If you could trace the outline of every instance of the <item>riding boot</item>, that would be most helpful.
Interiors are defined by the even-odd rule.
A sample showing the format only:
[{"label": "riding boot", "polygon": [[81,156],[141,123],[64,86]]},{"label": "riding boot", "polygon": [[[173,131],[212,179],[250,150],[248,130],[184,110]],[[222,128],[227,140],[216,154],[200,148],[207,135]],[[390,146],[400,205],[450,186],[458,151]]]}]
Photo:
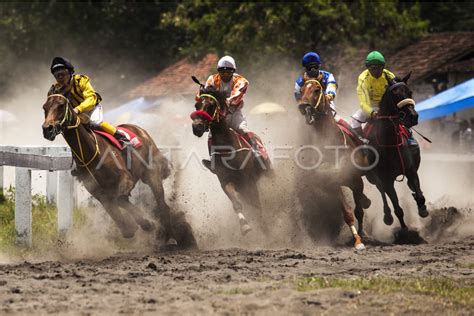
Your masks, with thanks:
[{"label": "riding boot", "polygon": [[363,131],[361,127],[355,128],[351,128],[353,127],[349,125],[351,124],[347,124],[349,131],[355,135],[358,139],[360,141],[365,145],[369,144],[369,140],[364,137],[363,136]]},{"label": "riding boot", "polygon": [[121,130],[117,130],[113,136],[118,140],[123,147],[124,148],[128,146],[133,146],[131,142],[127,139],[128,138],[119,131]]}]

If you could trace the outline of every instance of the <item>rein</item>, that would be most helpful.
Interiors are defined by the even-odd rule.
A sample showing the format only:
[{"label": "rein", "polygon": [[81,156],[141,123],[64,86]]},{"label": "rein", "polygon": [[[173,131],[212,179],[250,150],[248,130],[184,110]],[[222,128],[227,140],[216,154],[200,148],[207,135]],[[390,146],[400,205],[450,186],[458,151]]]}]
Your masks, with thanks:
[{"label": "rein", "polygon": [[64,96],[65,95],[59,94],[50,94],[47,98],[55,97],[57,96],[61,97],[66,100],[66,105],[65,103],[66,108],[64,117],[60,123],[61,131],[61,135],[62,133],[64,137],[64,129],[69,130],[74,129],[76,136],[79,148],[80,155],[76,152],[70,144],[69,145],[73,154],[80,163],[79,166],[86,168],[94,179],[95,180],[89,168],[88,167],[95,159],[100,153],[97,137],[93,131],[92,133],[94,137],[95,145],[95,153],[89,161],[85,162],[84,152],[78,128],[80,124],[80,120],[79,116],[76,116],[76,121],[74,125],[68,125],[64,126],[64,124],[67,124],[73,116],[73,113],[71,109],[69,99]]},{"label": "rein", "polygon": [[[202,94],[201,93],[200,98],[202,98],[206,97],[211,99],[216,102],[216,106],[213,115],[211,116],[211,120],[209,123],[215,120],[219,123],[221,112],[219,109],[221,108],[221,105],[217,98],[210,94]],[[206,109],[204,108],[201,110],[203,111]]]},{"label": "rein", "polygon": [[[390,120],[393,126],[396,135],[399,140],[398,144],[390,145],[381,145],[377,134],[376,138],[377,142],[377,146],[384,148],[396,148],[399,158],[402,169],[402,179],[398,180],[396,179],[394,180],[398,182],[402,182],[404,178],[406,173],[406,169],[401,150],[404,141],[400,131],[399,130],[399,124],[396,123],[395,120],[400,119],[400,115],[399,114],[395,115],[378,115],[374,118],[377,120]],[[410,98],[405,98],[394,105],[399,110],[408,105],[412,105],[415,106],[415,101]],[[403,85],[407,84],[403,82],[397,82],[389,87],[387,90],[387,93],[391,93],[393,89],[397,87]]]},{"label": "rein", "polygon": [[322,97],[323,93],[323,88],[320,82],[319,81],[314,79],[310,79],[310,80],[305,81],[305,86],[308,83],[316,83],[319,87],[321,89],[321,93],[319,95],[317,103],[312,107],[317,108],[318,108],[321,102]]}]

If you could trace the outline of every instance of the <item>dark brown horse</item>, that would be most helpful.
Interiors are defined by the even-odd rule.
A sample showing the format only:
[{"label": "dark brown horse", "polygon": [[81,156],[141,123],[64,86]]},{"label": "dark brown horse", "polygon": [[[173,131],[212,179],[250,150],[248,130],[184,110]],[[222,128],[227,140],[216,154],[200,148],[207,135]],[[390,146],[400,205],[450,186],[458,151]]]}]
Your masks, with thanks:
[{"label": "dark brown horse", "polygon": [[376,118],[370,122],[366,128],[366,132],[371,146],[376,150],[378,158],[374,154],[371,160],[375,166],[373,170],[367,174],[368,180],[376,185],[382,196],[384,207],[384,222],[388,225],[393,224],[393,218],[385,196],[388,195],[393,205],[395,213],[400,222],[401,228],[406,231],[407,227],[403,219],[404,213],[399,204],[397,195],[394,185],[396,178],[401,175],[407,177],[408,185],[418,206],[419,217],[425,217],[429,215],[425,203],[425,198],[421,190],[419,178],[417,173],[421,160],[419,145],[407,144],[411,133],[407,130],[418,123],[418,115],[415,109],[415,103],[412,97],[412,92],[407,85],[410,74],[403,78],[391,81],[380,103],[380,110]]},{"label": "dark brown horse", "polygon": [[[362,151],[354,151],[358,145],[339,127],[334,118],[329,102],[325,96],[325,92],[321,84],[318,80],[312,79],[306,81],[302,89],[302,101],[299,106],[300,110],[306,117],[307,123],[313,125],[317,133],[319,141],[318,145],[322,147],[323,159],[324,165],[329,166],[334,164],[332,169],[320,168],[316,171],[316,175],[325,186],[325,190],[334,194],[340,201],[342,205],[342,210],[345,223],[349,226],[353,235],[355,248],[361,250],[365,248],[361,236],[363,233],[363,209],[370,207],[370,200],[363,194],[364,184],[362,178],[363,172],[355,166],[362,165],[363,161]],[[341,186],[349,187],[352,191],[355,204],[355,208],[353,212],[342,191]],[[358,219],[358,231],[355,227],[354,212]],[[313,176],[309,172],[307,176]],[[357,163],[353,164],[354,158]],[[335,149],[338,148],[337,155]]]},{"label": "dark brown horse", "polygon": [[[140,148],[129,148],[121,151],[104,138],[97,135],[81,123],[81,119],[75,113],[67,98],[59,94],[49,95],[43,107],[45,115],[45,120],[42,126],[43,130],[43,136],[47,139],[53,141],[60,132],[70,147],[77,167],[76,176],[84,185],[88,192],[100,202],[116,224],[125,238],[132,238],[139,227],[148,232],[155,231],[155,224],[144,217],[141,210],[129,201],[130,194],[139,179],[151,188],[157,203],[157,206],[153,213],[154,219],[160,221],[163,231],[159,235],[169,248],[177,247],[177,238],[171,223],[171,211],[165,200],[164,190],[162,182],[170,173],[167,159],[161,153],[148,133],[140,127],[133,125],[121,125],[136,134],[143,144]],[[187,244],[178,246],[195,246],[195,241],[190,228],[188,224],[185,239]]]},{"label": "dark brown horse", "polygon": [[[264,172],[268,172],[270,168],[268,161],[262,158],[254,156],[251,146],[234,131],[228,127],[225,119],[226,105],[226,100],[225,95],[211,87],[204,89],[201,84],[201,91],[200,95],[201,101],[197,106],[196,111],[191,114],[193,131],[194,135],[201,137],[205,132],[210,130],[212,137],[212,143],[210,147],[211,160],[203,160],[203,164],[212,172],[217,175],[222,188],[232,203],[233,208],[239,218],[241,233],[245,236],[251,229],[249,224],[243,213],[243,202],[246,202],[256,208],[258,212],[261,212],[261,205],[257,183],[258,180]],[[263,229],[265,229],[263,221],[259,221]],[[256,216],[261,219],[261,213]],[[193,78],[198,83],[197,79]]]}]

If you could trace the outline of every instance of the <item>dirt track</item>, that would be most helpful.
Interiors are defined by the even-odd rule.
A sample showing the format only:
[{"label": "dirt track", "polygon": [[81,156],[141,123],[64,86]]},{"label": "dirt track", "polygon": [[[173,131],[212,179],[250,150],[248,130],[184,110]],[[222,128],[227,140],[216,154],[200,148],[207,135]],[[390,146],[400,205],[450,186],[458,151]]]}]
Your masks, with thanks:
[{"label": "dirt track", "polygon": [[448,298],[405,291],[390,291],[384,295],[381,291],[349,289],[334,287],[305,291],[297,290],[297,281],[309,276],[333,278],[375,278],[384,277],[393,279],[432,278],[450,278],[473,291],[474,276],[472,264],[474,260],[474,236],[463,241],[434,245],[369,247],[365,252],[357,253],[352,249],[345,247],[336,248],[320,247],[309,250],[265,250],[249,251],[237,249],[176,253],[163,253],[150,255],[124,254],[97,261],[26,263],[0,266],[0,313],[56,313],[115,314],[119,313],[148,314],[267,314],[350,314],[382,313],[439,314],[473,314],[474,305],[453,304]]}]

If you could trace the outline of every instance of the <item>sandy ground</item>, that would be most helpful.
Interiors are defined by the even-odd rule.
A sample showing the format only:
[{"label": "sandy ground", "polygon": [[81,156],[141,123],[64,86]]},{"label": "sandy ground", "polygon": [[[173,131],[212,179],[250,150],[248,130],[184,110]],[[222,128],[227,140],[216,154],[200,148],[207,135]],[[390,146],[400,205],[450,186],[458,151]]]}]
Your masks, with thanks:
[{"label": "sandy ground", "polygon": [[24,263],[0,266],[0,313],[13,314],[39,313],[80,314],[217,314],[365,314],[473,314],[474,306],[453,304],[442,298],[429,295],[398,291],[383,294],[375,291],[360,289],[327,288],[308,291],[297,291],[298,279],[310,276],[349,278],[367,278],[387,277],[397,279],[446,277],[474,287],[474,272],[471,265],[474,261],[474,237],[461,241],[435,245],[401,246],[372,246],[362,253],[347,247],[320,247],[303,250],[258,250],[250,251],[235,249],[188,252],[144,254],[123,253],[98,261]]}]

